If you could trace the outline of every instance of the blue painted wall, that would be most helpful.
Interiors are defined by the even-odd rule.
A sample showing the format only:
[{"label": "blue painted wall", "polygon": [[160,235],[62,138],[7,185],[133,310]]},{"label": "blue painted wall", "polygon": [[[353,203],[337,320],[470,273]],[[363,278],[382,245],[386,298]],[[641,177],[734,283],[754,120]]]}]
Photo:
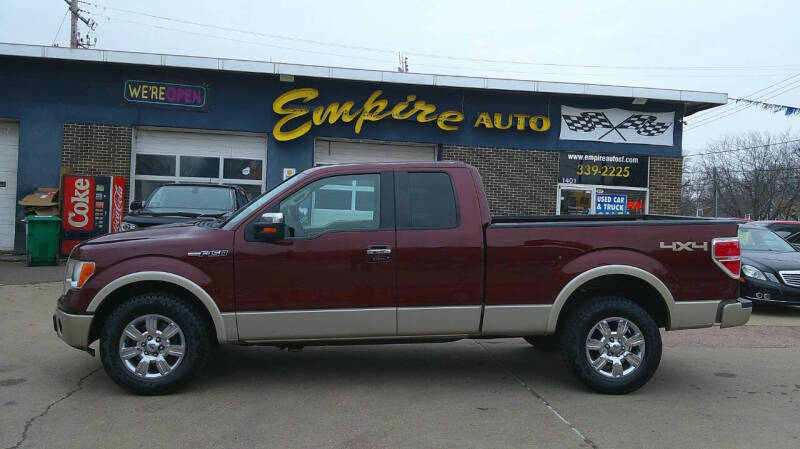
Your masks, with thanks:
[{"label": "blue painted wall", "polygon": [[[561,149],[680,157],[683,110],[681,104],[650,102],[643,106],[632,105],[629,100],[600,99],[581,96],[563,96],[526,93],[344,81],[296,77],[294,83],[280,82],[277,76],[202,70],[157,68],[130,65],[59,61],[0,56],[0,118],[20,120],[19,172],[17,190],[20,198],[38,186],[57,186],[61,159],[63,122],[79,122],[131,126],[155,126],[269,133],[267,186],[272,186],[281,181],[283,167],[306,168],[312,164],[314,137],[355,138],[411,142],[547,150]],[[433,122],[399,121],[388,118],[378,122],[367,122],[359,136],[353,132],[354,123],[340,123],[315,127],[305,136],[289,142],[279,142],[272,138],[271,131],[278,117],[272,112],[272,102],[282,92],[301,87],[319,88],[320,97],[308,104],[315,105],[354,100],[357,108],[376,89],[382,89],[391,106],[411,94],[437,106],[437,111],[456,110],[466,115],[458,131],[442,131]],[[676,126],[673,147],[557,140],[560,130],[559,110],[561,105],[606,108],[615,107],[653,112],[676,111]],[[208,86],[209,112],[128,105],[122,103],[122,87],[125,79],[202,83]],[[478,111],[549,116],[552,123],[551,130],[543,132],[473,128]]]}]

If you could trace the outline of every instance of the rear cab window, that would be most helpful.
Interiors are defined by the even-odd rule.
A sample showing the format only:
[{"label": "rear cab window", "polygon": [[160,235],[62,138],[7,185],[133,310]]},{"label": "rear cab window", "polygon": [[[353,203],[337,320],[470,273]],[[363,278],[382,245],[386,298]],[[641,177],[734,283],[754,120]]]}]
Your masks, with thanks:
[{"label": "rear cab window", "polygon": [[458,206],[451,176],[445,172],[401,172],[396,175],[396,185],[398,210],[397,221],[397,229],[443,229],[457,227],[459,223]]}]

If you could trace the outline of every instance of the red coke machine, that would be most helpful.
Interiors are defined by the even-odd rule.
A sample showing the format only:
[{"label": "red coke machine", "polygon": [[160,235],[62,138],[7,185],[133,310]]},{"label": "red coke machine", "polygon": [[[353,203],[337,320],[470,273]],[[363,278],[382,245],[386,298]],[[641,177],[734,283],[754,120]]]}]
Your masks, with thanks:
[{"label": "red coke machine", "polygon": [[107,233],[119,231],[124,211],[124,178],[112,176],[96,176],[64,175],[62,180],[61,205],[62,220],[61,225],[61,254],[68,255],[77,244],[84,240]]}]

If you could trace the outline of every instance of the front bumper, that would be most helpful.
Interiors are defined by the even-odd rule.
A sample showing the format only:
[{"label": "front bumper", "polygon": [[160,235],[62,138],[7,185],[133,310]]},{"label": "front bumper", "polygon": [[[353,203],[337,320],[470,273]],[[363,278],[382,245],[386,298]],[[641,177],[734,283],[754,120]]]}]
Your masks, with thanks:
[{"label": "front bumper", "polygon": [[783,284],[765,281],[749,278],[745,278],[745,282],[741,286],[741,294],[742,296],[755,302],[771,303],[792,304],[800,305],[800,288],[788,286]]},{"label": "front bumper", "polygon": [[76,348],[89,351],[89,334],[92,321],[94,315],[76,315],[67,313],[56,307],[53,317],[53,322],[54,330],[61,339],[67,344]]},{"label": "front bumper", "polygon": [[738,300],[728,301],[724,301],[720,303],[717,320],[720,324],[720,328],[739,326],[746,324],[751,315],[752,309],[752,301],[744,298],[739,298]]}]

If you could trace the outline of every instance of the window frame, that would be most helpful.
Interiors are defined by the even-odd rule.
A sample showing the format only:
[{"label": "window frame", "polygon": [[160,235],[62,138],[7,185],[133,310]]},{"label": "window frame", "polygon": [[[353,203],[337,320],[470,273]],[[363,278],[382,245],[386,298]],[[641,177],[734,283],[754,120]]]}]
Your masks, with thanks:
[{"label": "window frame", "polygon": [[555,215],[576,216],[583,216],[580,214],[561,214],[561,189],[582,190],[591,190],[590,213],[585,215],[598,215],[595,213],[596,207],[596,200],[597,190],[625,190],[639,192],[644,192],[645,196],[645,202],[642,214],[624,214],[628,216],[641,216],[649,214],[650,202],[650,187],[605,186],[603,185],[565,183],[558,183],[556,186],[556,208]]},{"label": "window frame", "polygon": [[[288,193],[267,209],[267,211],[276,212],[280,212],[280,206],[282,202],[288,199],[296,193],[310,185],[331,178],[350,176],[369,175],[376,175],[378,178],[378,227],[370,229],[331,229],[312,236],[302,237],[294,237],[286,236],[285,240],[313,240],[328,234],[346,232],[367,232],[390,231],[395,229],[394,178],[393,172],[389,171],[374,172],[374,171],[361,172],[337,173],[331,175],[317,178],[297,187],[293,192]],[[261,215],[257,213],[255,219],[248,223],[248,226]]]},{"label": "window frame", "polygon": [[[136,201],[146,201],[148,198],[135,198],[136,181],[149,181],[162,182],[163,184],[178,183],[202,183],[219,184],[237,186],[247,185],[258,186],[261,194],[265,192],[266,182],[266,160],[262,158],[252,157],[235,157],[223,155],[214,156],[187,154],[149,153],[151,152],[139,153],[135,152],[132,156],[131,167],[131,193],[129,196],[129,203]],[[224,178],[224,163],[226,159],[240,159],[257,160],[261,161],[262,167],[261,175],[262,179],[258,180],[246,179]],[[180,175],[182,156],[191,157],[214,158],[219,159],[218,173],[218,177],[192,177]],[[175,158],[175,172],[171,175],[144,175],[136,174],[136,159],[139,155],[148,156],[167,156]]]},{"label": "window frame", "polygon": [[[398,231],[403,230],[432,230],[455,229],[461,225],[461,221],[459,200],[455,186],[455,180],[450,172],[442,170],[406,170],[395,172],[395,180],[396,228]],[[456,217],[455,224],[450,226],[426,227],[416,227],[411,225],[411,204],[409,176],[412,173],[441,173],[447,175],[450,182],[450,187],[453,195]]]}]

